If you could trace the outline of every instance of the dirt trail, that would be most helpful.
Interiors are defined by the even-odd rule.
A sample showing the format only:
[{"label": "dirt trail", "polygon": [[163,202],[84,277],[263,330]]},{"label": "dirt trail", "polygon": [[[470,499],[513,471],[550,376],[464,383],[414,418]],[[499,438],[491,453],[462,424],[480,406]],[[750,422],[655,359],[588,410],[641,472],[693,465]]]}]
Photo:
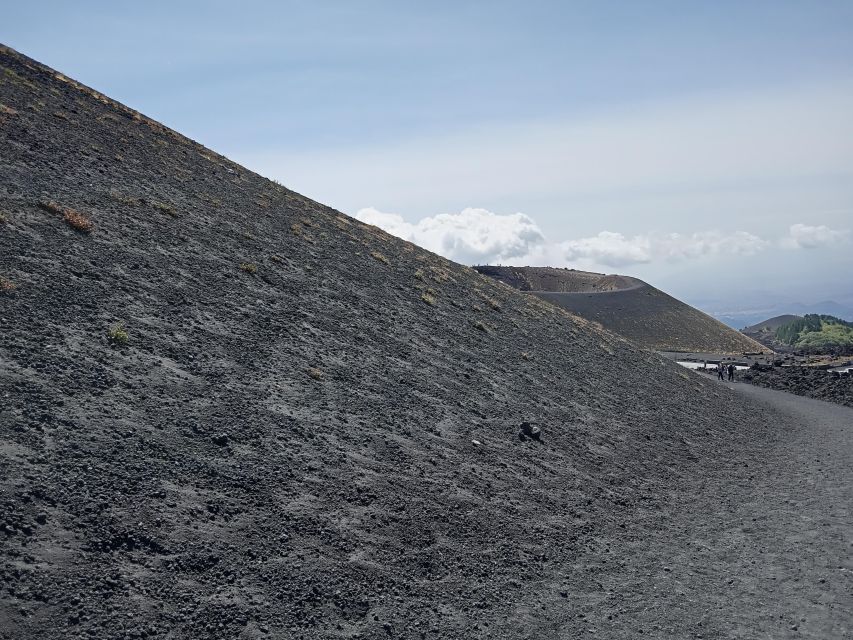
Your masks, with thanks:
[{"label": "dirt trail", "polygon": [[[587,574],[587,605],[571,612],[554,630],[553,637],[583,637],[728,638],[853,638],[853,409],[743,384],[723,384],[728,393],[748,395],[782,417],[776,437],[732,446],[722,443],[715,456],[697,456],[695,472],[671,487],[668,506],[650,510],[645,521],[640,513],[626,535],[600,541],[600,547],[587,564],[581,558],[572,572]],[[589,598],[597,585],[601,598]],[[741,428],[750,430],[748,419]]]}]

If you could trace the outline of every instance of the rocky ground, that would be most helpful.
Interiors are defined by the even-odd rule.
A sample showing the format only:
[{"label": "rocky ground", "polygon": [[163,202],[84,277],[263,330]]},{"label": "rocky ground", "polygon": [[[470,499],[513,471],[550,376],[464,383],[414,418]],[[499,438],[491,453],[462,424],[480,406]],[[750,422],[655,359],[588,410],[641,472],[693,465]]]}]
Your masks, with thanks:
[{"label": "rocky ground", "polygon": [[[850,434],[839,427],[813,439],[815,425],[787,411],[738,394],[552,306],[360,223],[255,174],[13,51],[0,49],[0,565],[0,638],[443,638],[706,637],[844,637],[850,626],[850,583],[826,568],[847,563],[849,531],[849,466],[822,467],[813,448],[791,463],[800,441],[821,442],[842,464]],[[767,514],[794,486],[814,497],[810,509]],[[800,567],[797,577],[808,590],[773,584],[770,568]],[[518,423],[527,418],[543,429],[540,442],[518,436]]]},{"label": "rocky ground", "polygon": [[853,376],[849,373],[836,373],[824,370],[805,367],[769,367],[760,369],[752,369],[738,373],[738,379],[757,386],[784,391],[807,397],[819,399],[853,407]]}]

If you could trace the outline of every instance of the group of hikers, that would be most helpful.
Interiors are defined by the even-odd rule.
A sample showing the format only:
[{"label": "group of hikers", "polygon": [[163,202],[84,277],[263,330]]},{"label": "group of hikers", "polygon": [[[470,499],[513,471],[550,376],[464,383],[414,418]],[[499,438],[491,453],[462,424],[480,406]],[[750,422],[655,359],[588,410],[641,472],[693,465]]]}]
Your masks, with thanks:
[{"label": "group of hikers", "polygon": [[[734,364],[730,363],[727,365],[721,361],[718,364],[716,368],[717,369],[718,379],[725,381],[727,373],[727,381],[734,381],[734,376],[735,368]],[[703,368],[707,368],[707,362],[703,362],[704,366]]]}]

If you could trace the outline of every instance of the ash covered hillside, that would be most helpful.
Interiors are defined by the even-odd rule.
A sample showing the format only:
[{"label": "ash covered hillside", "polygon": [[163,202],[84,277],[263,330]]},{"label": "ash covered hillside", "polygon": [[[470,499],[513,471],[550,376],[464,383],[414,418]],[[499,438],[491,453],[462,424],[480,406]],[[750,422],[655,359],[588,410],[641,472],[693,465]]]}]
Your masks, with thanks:
[{"label": "ash covered hillside", "polygon": [[[642,542],[641,519],[658,532],[674,487],[695,475],[697,461],[770,432],[768,410],[746,430],[727,428],[753,406],[660,358],[555,307],[363,224],[268,180],[6,47],[0,50],[0,278],[0,638],[165,638],[570,637],[594,624],[627,637],[665,610],[674,615],[673,633],[693,631],[696,617],[679,609],[691,605],[673,588],[654,592],[663,609],[645,600],[652,587],[638,583],[632,602],[604,590],[600,571],[627,564],[616,546]],[[542,442],[519,439],[517,424],[527,418],[543,428]]]},{"label": "ash covered hillside", "polygon": [[663,351],[675,351],[721,353],[743,353],[767,351],[768,347],[730,328],[704,313],[684,303],[637,278],[546,267],[515,267],[477,266],[477,271],[524,291],[528,291],[540,298],[589,320],[599,323],[606,329],[624,337],[643,347]]}]

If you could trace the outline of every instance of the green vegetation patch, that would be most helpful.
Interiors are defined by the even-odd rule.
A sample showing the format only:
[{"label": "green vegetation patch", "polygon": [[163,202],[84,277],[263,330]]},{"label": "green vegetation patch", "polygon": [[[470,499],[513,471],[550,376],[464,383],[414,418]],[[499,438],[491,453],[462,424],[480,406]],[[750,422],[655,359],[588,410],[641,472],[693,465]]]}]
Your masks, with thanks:
[{"label": "green vegetation patch", "polygon": [[853,348],[853,322],[848,322],[832,316],[816,314],[807,314],[802,318],[798,318],[778,327],[776,331],[776,338],[782,343],[807,352],[822,352]]}]

